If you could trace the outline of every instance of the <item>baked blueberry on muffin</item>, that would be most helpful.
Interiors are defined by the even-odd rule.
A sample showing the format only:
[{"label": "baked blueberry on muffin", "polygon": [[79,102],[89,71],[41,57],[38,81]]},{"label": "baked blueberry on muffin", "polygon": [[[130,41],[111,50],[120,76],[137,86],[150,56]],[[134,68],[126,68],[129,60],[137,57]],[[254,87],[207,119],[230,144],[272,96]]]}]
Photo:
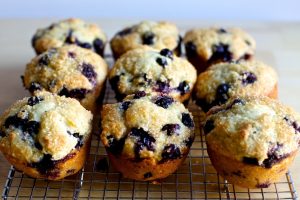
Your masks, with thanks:
[{"label": "baked blueberry on muffin", "polygon": [[38,54],[42,53],[52,48],[57,48],[62,46],[66,44],[74,44],[83,48],[90,49],[94,51],[99,55],[103,56],[104,49],[106,42],[106,36],[99,27],[95,24],[89,24],[80,19],[71,18],[57,22],[52,24],[48,27],[40,29],[38,29],[32,39],[32,45],[36,52]]},{"label": "baked blueberry on muffin", "polygon": [[216,105],[220,105],[226,103],[229,98],[233,96],[255,96],[253,95],[261,96],[261,95],[270,97],[276,99],[278,94],[277,89],[277,85],[278,79],[277,74],[274,69],[268,66],[261,62],[257,61],[239,61],[241,62],[221,63],[215,64],[210,67],[204,72],[199,75],[195,87],[193,97],[197,105],[199,105],[204,112],[206,112],[212,107]]},{"label": "baked blueberry on muffin", "polygon": [[123,102],[112,104],[104,105],[102,113],[102,128],[101,139],[106,149],[111,162],[116,169],[121,172],[124,177],[142,181],[152,181],[166,177],[175,171],[185,159],[194,140],[194,123],[191,113],[179,102],[175,101],[172,97],[161,95],[153,96],[143,92],[139,92],[125,98]]},{"label": "baked blueberry on muffin", "polygon": [[34,178],[45,178],[51,180],[57,180],[76,173],[83,167],[90,144],[90,136],[92,124],[92,114],[83,108],[77,100],[59,96],[46,92],[38,92],[36,95],[16,102],[8,109],[4,113],[0,118],[0,149],[9,162],[17,169]]},{"label": "baked blueberry on muffin", "polygon": [[181,38],[178,30],[176,26],[172,23],[163,21],[159,22],[151,21],[143,21],[138,24],[134,25],[130,27],[127,27],[116,34],[112,39],[110,43],[115,60],[116,59],[129,50],[137,48],[146,45],[159,50],[166,48],[170,49],[173,52],[180,57],[181,51]]},{"label": "baked blueberry on muffin", "polygon": [[112,88],[115,90],[117,99],[122,100],[127,95],[140,91],[144,91],[147,93],[154,92],[168,95],[182,102],[188,100],[196,80],[196,71],[192,65],[187,60],[178,57],[173,54],[171,50],[167,49],[163,49],[160,51],[146,47],[135,49],[128,52],[118,59],[110,72],[109,77]]},{"label": "baked blueberry on muffin", "polygon": [[227,29],[221,28],[205,28],[201,29],[194,29],[187,32],[184,38],[184,43],[188,59],[197,69],[198,73],[205,71],[207,67],[214,63],[220,62],[224,62],[244,60],[249,60],[253,57],[256,46],[254,39],[248,34],[242,30],[237,28],[231,28]]},{"label": "baked blueberry on muffin", "polygon": [[105,82],[108,71],[107,63],[97,54],[89,50],[73,45],[67,45],[59,48],[51,49],[33,58],[26,68],[23,79],[24,85],[32,94],[36,91],[45,90],[63,96],[75,98],[87,109],[94,112],[96,108],[97,98],[101,96],[105,87]]},{"label": "baked blueberry on muffin", "polygon": [[289,166],[294,159],[300,144],[300,115],[296,113],[291,109],[270,98],[261,96],[263,97],[252,97],[234,98],[224,105],[212,108],[209,112],[203,130],[206,136],[207,150],[213,165],[219,173],[232,183],[243,187],[252,188],[263,188],[268,186],[276,181],[287,172]]}]

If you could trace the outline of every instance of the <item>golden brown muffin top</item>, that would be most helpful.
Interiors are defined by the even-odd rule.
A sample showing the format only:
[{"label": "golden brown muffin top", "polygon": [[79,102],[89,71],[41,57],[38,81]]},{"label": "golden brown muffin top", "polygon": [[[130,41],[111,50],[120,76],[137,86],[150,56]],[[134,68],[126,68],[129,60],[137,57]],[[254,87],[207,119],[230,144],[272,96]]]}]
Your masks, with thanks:
[{"label": "golden brown muffin top", "polygon": [[25,98],[15,103],[3,113],[0,119],[0,150],[4,153],[19,160],[20,162],[33,163],[39,162],[43,157],[45,155],[50,155],[52,160],[58,160],[62,159],[66,156],[73,150],[82,146],[91,133],[93,115],[83,108],[77,100],[59,96],[46,92],[39,92],[34,96]]},{"label": "golden brown muffin top", "polygon": [[300,140],[300,115],[292,110],[292,109],[283,105],[276,100],[265,97],[243,97],[241,98],[234,98],[224,105],[219,107],[215,107],[210,110],[203,129],[206,136],[207,144],[214,150],[222,153],[222,154],[249,164],[254,164],[269,168],[274,164],[280,161],[299,148]]}]

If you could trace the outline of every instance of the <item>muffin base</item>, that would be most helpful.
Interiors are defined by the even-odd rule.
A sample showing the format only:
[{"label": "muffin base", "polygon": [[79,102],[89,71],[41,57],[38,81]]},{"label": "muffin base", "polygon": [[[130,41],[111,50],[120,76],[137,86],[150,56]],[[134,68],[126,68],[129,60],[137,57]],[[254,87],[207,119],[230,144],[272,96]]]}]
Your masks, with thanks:
[{"label": "muffin base", "polygon": [[23,172],[27,175],[34,178],[38,178],[52,180],[59,180],[67,176],[69,176],[77,173],[83,167],[88,153],[90,148],[91,139],[89,138],[80,149],[76,149],[71,152],[61,160],[54,161],[54,168],[46,172],[46,174],[41,174],[38,170],[38,169],[34,167],[27,163],[22,162],[18,159],[9,155],[4,152],[3,153],[6,158],[10,163],[12,165],[16,168],[15,169]]},{"label": "muffin base", "polygon": [[253,165],[246,164],[241,161],[238,161],[232,158],[215,151],[207,144],[207,150],[212,164],[219,174],[231,183],[245,188],[267,188],[273,183],[279,180],[288,170],[288,168],[293,161],[298,151],[295,151],[288,155],[287,157],[275,164],[270,168],[265,168],[261,166]]},{"label": "muffin base", "polygon": [[[184,161],[187,155],[184,155],[180,158],[160,163],[153,159],[144,159],[140,161],[136,161],[120,157],[121,156],[116,156],[109,152],[107,152],[108,154],[109,159],[114,168],[118,171],[126,178],[128,178],[140,181],[153,181],[154,183],[158,180],[165,178],[176,171],[178,168]],[[147,178],[143,177],[148,173],[151,173],[152,176]]]}]

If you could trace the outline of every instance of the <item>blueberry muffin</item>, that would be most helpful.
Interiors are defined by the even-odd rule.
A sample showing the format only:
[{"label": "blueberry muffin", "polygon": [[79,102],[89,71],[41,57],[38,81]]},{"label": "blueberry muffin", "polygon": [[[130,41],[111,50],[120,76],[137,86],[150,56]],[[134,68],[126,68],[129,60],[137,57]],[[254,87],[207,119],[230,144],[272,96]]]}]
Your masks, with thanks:
[{"label": "blueberry muffin", "polygon": [[166,177],[175,171],[185,159],[194,140],[194,124],[192,116],[186,108],[179,102],[175,101],[172,97],[160,95],[156,96],[150,95],[142,91],[130,96],[126,97],[123,102],[112,104],[104,105],[102,113],[102,128],[101,139],[106,149],[112,165],[125,177],[141,181],[152,181]]},{"label": "blueberry muffin", "polygon": [[130,27],[127,27],[116,34],[112,39],[110,43],[115,60],[116,59],[129,50],[146,45],[159,50],[167,48],[174,52],[176,55],[180,56],[181,52],[181,38],[178,30],[176,26],[172,23],[163,21],[159,22],[151,21],[143,21],[138,24],[134,25]]},{"label": "blueberry muffin", "polygon": [[97,99],[101,99],[101,96],[105,87],[105,82],[108,71],[107,63],[97,54],[89,50],[73,45],[67,45],[56,49],[51,49],[33,58],[26,68],[23,79],[24,85],[32,94],[38,90],[45,90],[63,96],[75,98],[87,109],[94,112],[97,106]]},{"label": "blueberry muffin", "polygon": [[74,44],[81,47],[95,51],[99,55],[103,56],[104,49],[106,42],[106,36],[99,27],[95,24],[89,24],[80,19],[71,18],[57,22],[52,24],[48,27],[40,29],[38,29],[32,39],[32,45],[36,52],[38,54],[42,53],[52,48],[57,48],[62,46],[66,44]]},{"label": "blueberry muffin", "polygon": [[247,96],[261,95],[270,97],[276,99],[278,94],[277,89],[277,85],[278,79],[277,74],[274,69],[268,66],[261,62],[252,60],[254,61],[245,61],[226,63],[221,63],[215,64],[210,67],[204,72],[199,75],[195,87],[193,97],[197,105],[199,105],[204,112],[206,112],[212,107],[216,105],[220,105],[227,102],[228,99],[233,96]]},{"label": "blueberry muffin", "polygon": [[113,89],[115,90],[117,99],[122,100],[126,95],[133,94],[138,91],[144,91],[148,93],[150,92],[166,94],[182,102],[188,100],[197,77],[195,68],[186,60],[178,57],[173,54],[171,50],[167,49],[163,49],[160,51],[146,47],[135,49],[128,52],[118,59],[109,74],[109,78]]},{"label": "blueberry muffin", "polygon": [[245,60],[249,60],[253,57],[256,46],[254,39],[248,34],[242,30],[237,28],[231,28],[227,29],[221,28],[205,28],[201,29],[194,29],[187,32],[184,38],[184,42],[186,51],[187,58],[197,69],[198,73],[205,71],[209,65],[219,62],[223,62]]},{"label": "blueberry muffin", "polygon": [[218,173],[234,184],[248,188],[265,188],[276,181],[287,172],[288,168],[294,159],[298,150],[300,143],[300,115],[296,113],[291,109],[270,98],[261,96],[262,97],[252,97],[234,98],[224,105],[217,107],[211,109],[204,125],[203,130],[206,136],[207,148],[211,161]]},{"label": "blueberry muffin", "polygon": [[17,169],[34,178],[43,178],[51,180],[57,180],[76,173],[83,167],[89,149],[92,121],[92,114],[80,105],[77,100],[70,98],[62,97],[46,92],[39,92],[34,96],[20,100],[15,103],[8,109],[4,113],[0,118],[0,150],[11,164]]}]

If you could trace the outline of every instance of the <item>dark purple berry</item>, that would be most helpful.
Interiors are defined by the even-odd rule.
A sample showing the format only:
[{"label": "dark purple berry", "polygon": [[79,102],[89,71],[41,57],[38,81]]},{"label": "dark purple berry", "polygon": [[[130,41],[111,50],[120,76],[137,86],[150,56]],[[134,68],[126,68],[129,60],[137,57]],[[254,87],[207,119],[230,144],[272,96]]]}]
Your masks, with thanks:
[{"label": "dark purple berry", "polygon": [[93,67],[92,65],[87,63],[83,63],[81,67],[82,67],[81,72],[87,79],[88,77],[88,79],[94,86],[96,83],[97,73],[95,72]]},{"label": "dark purple berry", "polygon": [[278,143],[269,149],[269,150],[267,154],[268,158],[264,160],[262,166],[264,166],[266,168],[270,168],[275,164],[279,162],[283,159],[287,157],[289,155],[279,155],[278,153],[281,148],[282,148],[283,144],[280,144]]},{"label": "dark purple berry", "polygon": [[126,101],[121,103],[121,107],[120,108],[125,111],[128,109],[131,103],[130,101]]},{"label": "dark purple berry", "polygon": [[267,188],[272,184],[268,182],[264,183],[260,183],[256,185],[256,188]]},{"label": "dark purple berry", "polygon": [[164,161],[176,159],[181,157],[181,153],[179,147],[175,146],[174,144],[170,144],[170,145],[164,147],[162,154],[162,161]]},{"label": "dark purple berry", "polygon": [[227,30],[223,29],[225,28],[220,28],[220,30],[219,28],[217,32],[221,34],[223,33],[227,33]]},{"label": "dark purple berry", "polygon": [[30,164],[34,167],[37,168],[38,171],[42,174],[47,174],[50,170],[54,169],[55,165],[55,163],[52,159],[52,155],[48,154],[45,154],[42,159],[38,162]]},{"label": "dark purple berry", "polygon": [[246,164],[255,165],[259,165],[258,160],[257,158],[247,157],[243,157],[243,162]]},{"label": "dark purple berry", "polygon": [[187,93],[189,90],[190,92],[190,87],[188,83],[186,82],[188,81],[185,81],[181,82],[177,88],[178,92],[179,90],[182,96],[183,95]]},{"label": "dark purple berry", "polygon": [[188,41],[185,45],[186,51],[188,57],[192,57],[197,55],[197,48],[195,44],[191,41],[189,43]]},{"label": "dark purple berry", "polygon": [[292,126],[295,130],[295,132],[297,135],[300,131],[300,127],[298,123],[296,122],[298,121],[293,121],[287,117],[282,118],[288,123],[288,125]]},{"label": "dark purple berry", "polygon": [[104,43],[101,39],[97,38],[93,41],[93,45],[96,53],[102,56],[103,54],[104,47]]},{"label": "dark purple berry", "polygon": [[33,93],[38,90],[42,90],[42,88],[40,84],[36,82],[32,82],[32,84],[31,82],[28,90],[32,93]]},{"label": "dark purple berry", "polygon": [[99,160],[96,165],[96,169],[99,171],[103,171],[104,172],[108,171],[109,167],[108,163],[107,158],[103,158]]},{"label": "dark purple berry", "polygon": [[126,28],[121,31],[117,33],[117,35],[122,36],[128,35],[128,34],[132,33],[132,28],[130,27],[128,28]]},{"label": "dark purple berry", "polygon": [[169,93],[170,91],[170,87],[169,83],[160,81],[157,81],[156,84],[155,90],[158,92],[165,93]]},{"label": "dark purple berry", "polygon": [[184,141],[187,147],[191,147],[193,143],[194,139],[194,137],[189,137],[188,140],[186,140]]},{"label": "dark purple berry", "polygon": [[122,138],[118,140],[113,137],[114,136],[109,135],[108,137],[107,135],[108,145],[107,150],[111,152],[112,154],[117,155],[121,153],[123,149],[125,141],[125,138]]},{"label": "dark purple berry", "polygon": [[26,132],[32,136],[35,135],[37,135],[39,131],[40,125],[40,123],[36,121],[28,121],[23,127],[23,131]]},{"label": "dark purple berry", "polygon": [[248,53],[245,54],[238,59],[238,62],[242,60],[249,60],[253,57],[252,56],[251,54],[246,54]]},{"label": "dark purple berry", "polygon": [[75,38],[73,36],[73,30],[69,30],[69,31],[66,37],[65,42],[65,43],[70,44],[76,43],[75,42]]},{"label": "dark purple berry", "polygon": [[216,104],[220,104],[218,105],[222,104],[226,103],[226,102],[229,98],[228,92],[230,88],[230,85],[225,83],[224,84],[220,84],[217,88],[216,93]]},{"label": "dark purple berry", "polygon": [[156,61],[161,67],[166,68],[164,67],[168,65],[168,64],[167,60],[165,58],[159,57],[156,59]]},{"label": "dark purple berry", "polygon": [[160,55],[167,57],[173,60],[173,52],[170,50],[166,48],[164,50],[163,48],[160,52]]},{"label": "dark purple berry", "polygon": [[28,105],[33,106],[37,104],[41,101],[43,101],[43,98],[41,97],[35,96],[33,96],[29,98],[28,101]]},{"label": "dark purple berry", "polygon": [[209,58],[208,63],[212,63],[216,61],[221,61],[228,62],[232,60],[233,59],[233,55],[232,54],[229,50],[229,45],[220,43],[221,44],[215,45],[212,47],[213,53],[211,57]]},{"label": "dark purple berry", "polygon": [[76,39],[76,44],[81,47],[84,48],[88,49],[92,49],[92,45],[88,43],[84,42],[81,42]]},{"label": "dark purple berry", "polygon": [[151,178],[152,177],[152,173],[150,172],[148,172],[144,174],[144,179]]},{"label": "dark purple berry", "polygon": [[189,113],[182,113],[182,123],[189,128],[193,128],[194,127],[194,123]]},{"label": "dark purple berry", "polygon": [[251,72],[245,72],[241,74],[242,78],[242,83],[244,86],[249,84],[253,84],[256,80],[257,82],[257,78],[255,74]]},{"label": "dark purple berry", "polygon": [[43,55],[42,55],[39,60],[38,63],[38,65],[46,66],[50,63],[50,59],[48,54],[47,53]]},{"label": "dark purple berry", "polygon": [[77,55],[73,52],[68,52],[68,55],[69,57],[74,59],[76,56]]},{"label": "dark purple berry", "polygon": [[136,99],[138,99],[142,97],[146,96],[146,92],[144,91],[139,91],[135,93],[133,98]]},{"label": "dark purple berry", "polygon": [[174,134],[178,134],[177,135],[179,134],[180,126],[179,124],[167,124],[163,126],[161,130],[163,131],[167,131],[167,135],[170,136]]},{"label": "dark purple berry", "polygon": [[142,150],[146,148],[146,149],[150,151],[154,151],[155,141],[156,141],[155,138],[150,135],[149,134],[149,133],[142,128],[132,128],[130,134],[131,136],[135,137],[137,141],[136,142],[135,148],[134,153],[135,151],[135,156],[138,160],[140,158],[139,153]]},{"label": "dark purple berry", "polygon": [[72,136],[78,139],[78,141],[75,147],[76,148],[78,149],[79,148],[83,146],[84,145],[83,136],[84,135],[79,135],[79,133],[74,133],[70,135],[72,135]]},{"label": "dark purple berry", "polygon": [[37,141],[34,143],[34,145],[37,149],[41,151],[43,148],[41,144]]},{"label": "dark purple berry", "polygon": [[88,93],[92,91],[85,89],[76,89],[68,90],[67,88],[63,87],[61,91],[59,93],[60,96],[64,96],[74,98],[80,100],[81,100],[86,97],[84,96]]},{"label": "dark purple berry", "polygon": [[214,121],[210,119],[211,120],[208,120],[206,121],[204,126],[203,127],[204,134],[206,135],[210,132],[215,128],[214,123]]},{"label": "dark purple berry", "polygon": [[158,96],[155,101],[154,103],[157,105],[166,109],[174,102],[174,99],[172,97],[166,96]]},{"label": "dark purple berry", "polygon": [[16,115],[12,116],[10,116],[6,119],[4,125],[6,129],[7,127],[7,129],[11,126],[12,126],[19,129],[23,129],[23,128],[27,122],[29,120],[27,119],[22,119],[20,118]]},{"label": "dark purple berry", "polygon": [[151,32],[145,32],[142,37],[143,44],[147,45],[151,45],[154,44],[155,35]]}]

